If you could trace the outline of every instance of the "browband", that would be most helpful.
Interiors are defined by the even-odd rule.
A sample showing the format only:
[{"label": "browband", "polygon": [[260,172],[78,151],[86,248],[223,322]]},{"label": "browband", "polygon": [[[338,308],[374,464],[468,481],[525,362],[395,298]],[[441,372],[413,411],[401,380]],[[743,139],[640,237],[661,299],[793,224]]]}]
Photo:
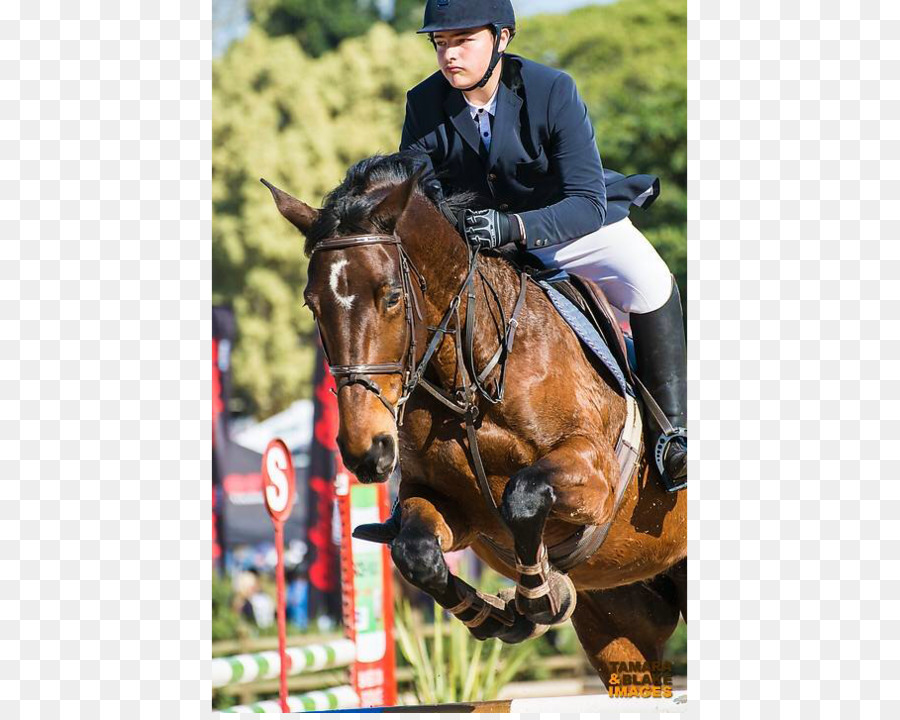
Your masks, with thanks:
[{"label": "browband", "polygon": [[322,250],[335,250],[374,244],[393,244],[400,245],[402,240],[395,234],[390,235],[384,234],[364,234],[330,238],[321,241],[313,247],[312,253]]}]

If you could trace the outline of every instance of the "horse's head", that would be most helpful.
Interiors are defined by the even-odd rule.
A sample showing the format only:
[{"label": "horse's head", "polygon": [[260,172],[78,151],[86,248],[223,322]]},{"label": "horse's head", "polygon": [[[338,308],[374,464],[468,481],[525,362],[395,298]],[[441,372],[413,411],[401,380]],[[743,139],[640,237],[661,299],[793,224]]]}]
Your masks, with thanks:
[{"label": "horse's head", "polygon": [[304,299],[314,314],[331,370],[336,379],[340,424],[337,442],[344,462],[361,482],[383,482],[389,478],[399,462],[398,417],[406,400],[404,384],[424,351],[427,333],[420,309],[423,301],[418,276],[401,244],[397,230],[419,180],[418,172],[402,182],[380,186],[354,196],[341,196],[345,206],[338,211],[328,205],[338,202],[334,192],[322,210],[316,210],[262,180],[271,191],[279,211],[305,235],[310,258]]}]

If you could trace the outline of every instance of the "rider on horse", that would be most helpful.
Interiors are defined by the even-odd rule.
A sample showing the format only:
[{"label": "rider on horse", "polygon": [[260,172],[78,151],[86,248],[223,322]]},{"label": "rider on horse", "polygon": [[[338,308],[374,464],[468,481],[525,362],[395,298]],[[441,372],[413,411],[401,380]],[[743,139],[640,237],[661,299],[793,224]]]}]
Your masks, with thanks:
[{"label": "rider on horse", "polygon": [[613,306],[630,315],[638,374],[676,431],[663,432],[656,422],[651,424],[666,473],[675,484],[684,484],[687,473],[686,408],[686,350],[680,296],[674,278],[656,250],[627,217],[631,205],[648,206],[660,192],[657,178],[646,175],[625,176],[602,167],[590,117],[571,77],[563,72],[504,51],[515,34],[516,22],[511,0],[428,0],[421,32],[428,35],[436,51],[439,70],[409,91],[400,150],[421,151],[429,170],[436,172],[432,184],[446,194],[471,190],[488,199],[489,209],[467,210],[460,220],[460,232],[472,246],[495,248],[512,243],[537,257],[544,266],[567,270],[589,278],[600,286]]}]

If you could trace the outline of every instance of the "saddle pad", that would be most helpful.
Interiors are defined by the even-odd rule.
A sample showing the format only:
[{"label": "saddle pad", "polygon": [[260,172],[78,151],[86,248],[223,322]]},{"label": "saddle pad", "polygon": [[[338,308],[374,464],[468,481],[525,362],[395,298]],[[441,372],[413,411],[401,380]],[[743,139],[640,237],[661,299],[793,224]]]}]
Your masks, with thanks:
[{"label": "saddle pad", "polygon": [[618,384],[623,397],[629,395],[634,397],[634,390],[626,380],[623,372],[603,338],[589,320],[566,298],[545,280],[541,279],[535,281],[545,292],[562,317],[572,329],[583,343],[588,347],[610,372]]}]

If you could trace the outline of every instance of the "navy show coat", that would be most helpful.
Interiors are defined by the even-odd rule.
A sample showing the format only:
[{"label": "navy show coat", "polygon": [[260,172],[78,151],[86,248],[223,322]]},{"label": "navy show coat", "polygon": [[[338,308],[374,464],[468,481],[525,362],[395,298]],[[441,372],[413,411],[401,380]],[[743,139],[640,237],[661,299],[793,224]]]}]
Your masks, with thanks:
[{"label": "navy show coat", "polygon": [[632,203],[647,207],[659,192],[658,178],[648,175],[626,175],[603,169],[591,120],[572,78],[567,73],[515,55],[504,53],[490,148],[486,164],[479,153],[480,136],[461,91],[452,87],[439,70],[407,92],[406,113],[399,150],[423,150],[440,180],[444,194],[469,190],[493,201],[489,205],[501,211],[519,214],[525,227],[527,249],[541,248],[584,236],[627,216]]}]

